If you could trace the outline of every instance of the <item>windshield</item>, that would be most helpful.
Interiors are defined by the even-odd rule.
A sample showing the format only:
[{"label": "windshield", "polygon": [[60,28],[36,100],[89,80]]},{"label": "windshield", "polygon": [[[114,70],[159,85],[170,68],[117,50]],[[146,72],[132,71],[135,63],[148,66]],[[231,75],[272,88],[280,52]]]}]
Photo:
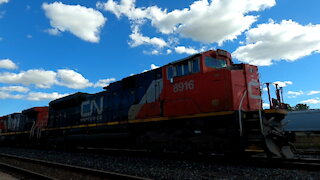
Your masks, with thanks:
[{"label": "windshield", "polygon": [[227,64],[225,60],[216,59],[208,56],[205,57],[205,62],[206,66],[218,69],[227,67]]}]

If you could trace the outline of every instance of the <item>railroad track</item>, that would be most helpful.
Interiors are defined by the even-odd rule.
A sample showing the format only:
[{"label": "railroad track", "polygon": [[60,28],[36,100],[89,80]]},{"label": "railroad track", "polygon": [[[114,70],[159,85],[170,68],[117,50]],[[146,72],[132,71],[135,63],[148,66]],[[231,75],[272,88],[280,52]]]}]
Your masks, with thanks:
[{"label": "railroad track", "polygon": [[320,169],[320,159],[303,158],[285,159],[280,159],[276,158],[272,159],[266,158],[252,158],[248,160],[247,164],[250,165],[250,164],[253,165],[260,167],[275,168],[294,169],[298,169],[310,171],[316,171]]},{"label": "railroad track", "polygon": [[32,179],[44,179],[44,180],[48,179],[52,180],[63,179],[92,180],[106,179],[115,180],[119,179],[124,180],[146,180],[147,178],[138,177],[129,175],[112,172],[104,171],[93,169],[76,166],[46,161],[41,160],[22,157],[0,153],[0,166],[6,169],[10,169],[11,172],[15,172],[20,175],[28,177]]},{"label": "railroad track", "polygon": [[87,149],[83,152],[90,152],[106,154],[110,154],[119,156],[123,156],[124,153],[125,156],[157,158],[175,160],[186,160],[200,162],[213,162],[223,164],[240,164],[250,166],[272,168],[299,169],[308,170],[312,171],[320,169],[320,159],[310,158],[303,158],[298,156],[293,159],[272,158],[260,157],[244,157],[246,158],[240,157],[230,157],[219,154],[215,155],[214,154],[208,155],[188,155],[177,153],[153,153],[149,151],[143,151],[116,149],[110,149],[106,148],[102,149],[96,148]]}]

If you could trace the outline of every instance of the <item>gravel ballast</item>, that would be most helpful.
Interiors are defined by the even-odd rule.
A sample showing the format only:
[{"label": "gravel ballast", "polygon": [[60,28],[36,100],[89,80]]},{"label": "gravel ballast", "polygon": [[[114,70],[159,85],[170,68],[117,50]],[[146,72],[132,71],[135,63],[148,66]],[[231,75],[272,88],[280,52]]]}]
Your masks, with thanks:
[{"label": "gravel ballast", "polygon": [[311,179],[319,179],[320,175],[320,171],[293,170],[277,168],[271,168],[251,167],[246,165],[221,163],[184,160],[163,159],[154,157],[138,157],[128,156],[110,155],[99,153],[98,154],[85,152],[68,152],[56,150],[44,150],[34,149],[18,148],[0,147],[0,153],[5,153],[14,155],[40,159],[44,160],[70,164],[80,166],[115,172],[131,175],[154,179],[236,179]]}]

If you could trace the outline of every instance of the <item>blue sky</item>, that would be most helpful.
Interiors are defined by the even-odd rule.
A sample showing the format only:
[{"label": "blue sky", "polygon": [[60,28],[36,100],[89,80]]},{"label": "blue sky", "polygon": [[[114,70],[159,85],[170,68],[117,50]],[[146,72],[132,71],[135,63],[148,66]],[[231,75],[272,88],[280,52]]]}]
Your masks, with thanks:
[{"label": "blue sky", "polygon": [[224,49],[232,53],[235,63],[249,63],[258,65],[262,82],[277,82],[284,87],[284,100],[291,105],[306,103],[312,108],[320,108],[320,84],[317,80],[320,76],[320,20],[317,12],[320,6],[320,1],[307,1],[287,0],[278,1],[272,0],[257,1],[253,0],[220,0],[208,1],[204,0],[194,1],[188,0],[182,1],[118,0],[88,1],[50,1],[0,0],[0,116],[36,106],[43,106],[48,104],[51,100],[80,91],[92,93],[103,91],[102,87],[112,82],[134,74],[160,66],[195,53],[211,49]]}]

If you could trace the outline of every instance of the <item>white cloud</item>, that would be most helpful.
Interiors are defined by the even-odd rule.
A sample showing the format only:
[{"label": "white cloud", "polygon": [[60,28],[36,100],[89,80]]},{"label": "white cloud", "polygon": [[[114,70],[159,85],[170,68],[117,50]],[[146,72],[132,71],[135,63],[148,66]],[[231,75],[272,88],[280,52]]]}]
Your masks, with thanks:
[{"label": "white cloud", "polygon": [[109,78],[107,79],[102,79],[98,81],[98,82],[94,84],[94,87],[106,87],[107,86],[112,82],[116,80],[115,78]]},{"label": "white cloud", "polygon": [[60,2],[55,2],[51,4],[43,3],[42,7],[44,10],[46,15],[50,20],[50,24],[54,29],[47,31],[52,34],[57,34],[57,31],[63,32],[68,31],[80,38],[86,41],[93,42],[99,42],[100,38],[99,36],[100,30],[104,25],[107,19],[98,11],[91,8],[87,8],[79,5],[66,5]]},{"label": "white cloud", "polygon": [[320,99],[318,98],[312,98],[314,99],[310,99],[302,101],[301,102],[301,103],[310,104],[320,104]]},{"label": "white cloud", "polygon": [[98,2],[96,6],[101,9],[112,12],[113,13],[119,18],[123,15],[127,16],[130,20],[135,20],[142,19],[148,16],[147,11],[146,13],[145,8],[135,8],[135,0],[122,0],[120,4],[118,4],[112,0],[108,0],[106,3]]},{"label": "white cloud", "polygon": [[11,94],[7,92],[0,91],[0,99],[24,99],[32,101],[48,100],[52,100],[57,99],[68,95],[70,94],[60,94],[56,92],[51,93],[35,92],[31,92],[27,94]]},{"label": "white cloud", "polygon": [[2,59],[4,60],[0,60],[0,68],[9,69],[16,69],[19,67],[13,62],[11,61],[13,60],[7,59]]},{"label": "white cloud", "polygon": [[54,29],[48,29],[43,32],[47,32],[48,34],[56,36],[61,34],[61,33],[58,29],[52,28]]},{"label": "white cloud", "polygon": [[176,53],[181,54],[193,54],[198,53],[198,51],[192,48],[191,47],[187,48],[183,46],[179,46],[174,48]]},{"label": "white cloud", "polygon": [[28,34],[27,37],[29,39],[33,38],[32,37],[32,35]]},{"label": "white cloud", "polygon": [[146,72],[150,70],[152,70],[160,67],[154,64],[152,64],[151,63],[150,68],[149,70],[144,70],[141,72]]},{"label": "white cloud", "polygon": [[93,86],[93,85],[88,79],[84,78],[81,74],[76,72],[72,70],[65,69],[61,69],[57,71],[57,84],[63,86],[65,86],[69,88],[78,89],[82,89]]},{"label": "white cloud", "polygon": [[123,0],[119,3],[112,0],[109,0],[105,3],[98,2],[97,7],[113,13],[119,18],[122,16],[126,16],[135,24],[140,24],[147,20],[150,20],[152,26],[162,33],[167,34],[177,33],[184,37],[191,38],[196,41],[207,43],[211,43],[215,42],[222,43],[227,40],[232,40],[249,28],[256,20],[258,16],[248,15],[248,13],[255,11],[260,11],[275,5],[275,0],[256,1],[252,0],[214,0],[209,3],[208,0],[199,0],[194,2],[187,8],[181,9],[176,9],[170,12],[166,9],[162,9],[156,6],[136,8],[135,0]]},{"label": "white cloud", "polygon": [[161,53],[157,50],[152,50],[151,53],[152,55],[156,55]]},{"label": "white cloud", "polygon": [[152,64],[151,63],[150,68],[153,69],[159,68],[160,67],[154,64]]},{"label": "white cloud", "polygon": [[266,109],[270,109],[270,104],[268,103],[263,103],[263,108]]},{"label": "white cloud", "polygon": [[54,85],[58,85],[63,86],[74,89],[81,89],[89,87],[92,87],[93,85],[89,80],[85,78],[79,73],[72,70],[66,69],[61,69],[56,72],[39,69],[33,69],[26,71],[22,71],[19,73],[7,73],[9,72],[0,73],[0,83],[15,84],[31,85],[32,84],[39,88],[49,88],[53,86]]},{"label": "white cloud", "polygon": [[301,91],[288,91],[287,94],[290,95],[292,95],[288,97],[291,98],[295,98],[296,97],[304,94],[304,92],[300,90]]},{"label": "white cloud", "polygon": [[306,95],[311,95],[320,94],[320,91],[311,91]]},{"label": "white cloud", "polygon": [[8,0],[0,0],[0,4],[8,3],[10,1]]},{"label": "white cloud", "polygon": [[272,83],[274,84],[278,84],[279,87],[286,87],[288,85],[292,85],[293,84],[292,81],[276,81]]},{"label": "white cloud", "polygon": [[21,99],[25,96],[21,95],[14,95],[7,92],[1,92],[0,90],[0,99]]},{"label": "white cloud", "polygon": [[57,99],[68,95],[70,94],[60,94],[56,92],[51,93],[35,92],[30,92],[27,96],[27,100],[37,101],[46,100],[52,100]]},{"label": "white cloud", "polygon": [[48,71],[36,69],[30,69],[32,70],[24,71],[23,71],[19,73],[10,73],[6,72],[4,73],[0,73],[0,82],[2,83],[21,84],[28,85],[33,84],[37,87],[42,88],[49,88],[54,84],[56,83],[56,73],[52,71]]},{"label": "white cloud", "polygon": [[0,87],[0,91],[4,91],[17,92],[28,92],[29,90],[30,89],[22,86],[6,86],[4,87]]},{"label": "white cloud", "polygon": [[154,37],[152,38],[145,36],[144,36],[139,32],[137,28],[135,28],[135,29],[130,36],[131,42],[129,42],[129,45],[132,47],[136,47],[142,45],[152,45],[159,48],[163,48],[163,47],[167,46],[167,43],[161,38]]},{"label": "white cloud", "polygon": [[4,16],[6,12],[7,11],[0,11],[0,18],[1,20]]},{"label": "white cloud", "polygon": [[320,50],[320,24],[316,25],[309,24],[304,26],[297,23],[291,20],[284,20],[279,24],[275,23],[272,19],[268,24],[260,24],[257,28],[253,28],[249,30],[246,34],[246,43],[244,46],[240,46],[236,51],[232,53],[234,57],[244,62],[257,65],[264,66],[272,65],[276,61],[284,60],[289,61],[294,61],[305,56],[309,55],[313,53],[318,53]]}]

